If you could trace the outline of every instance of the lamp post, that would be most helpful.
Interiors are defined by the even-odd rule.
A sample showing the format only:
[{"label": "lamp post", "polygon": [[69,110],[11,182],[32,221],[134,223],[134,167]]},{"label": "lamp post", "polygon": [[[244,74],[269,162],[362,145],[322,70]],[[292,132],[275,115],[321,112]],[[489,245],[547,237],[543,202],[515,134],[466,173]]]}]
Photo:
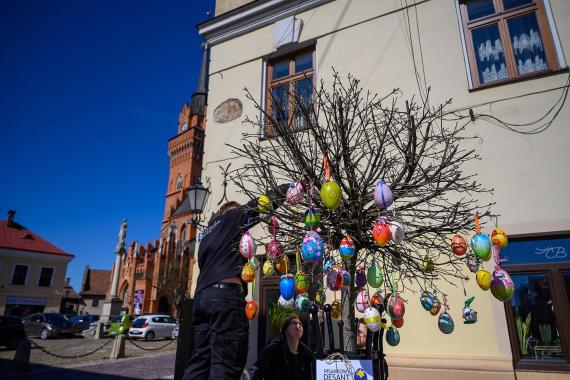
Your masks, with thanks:
[{"label": "lamp post", "polygon": [[190,187],[187,191],[187,195],[190,205],[190,212],[192,212],[192,217],[191,222],[193,226],[198,226],[201,221],[201,216],[210,193],[209,189],[205,187],[202,183],[200,178],[198,178],[194,185]]}]

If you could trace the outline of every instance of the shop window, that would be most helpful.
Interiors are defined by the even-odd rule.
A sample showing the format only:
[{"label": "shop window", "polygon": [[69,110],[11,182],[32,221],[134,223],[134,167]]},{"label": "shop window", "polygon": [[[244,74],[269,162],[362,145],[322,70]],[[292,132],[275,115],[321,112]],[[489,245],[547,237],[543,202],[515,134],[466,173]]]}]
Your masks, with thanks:
[{"label": "shop window", "polygon": [[18,264],[14,266],[14,270],[12,278],[12,285],[26,285],[27,281],[28,267],[27,265],[22,265]]},{"label": "shop window", "polygon": [[570,371],[570,327],[568,323],[570,292],[570,237],[554,237],[552,238],[537,238],[513,239],[502,253],[509,260],[502,265],[509,273],[515,285],[515,292],[510,302],[505,303],[511,346],[517,369],[534,369]]},{"label": "shop window", "polygon": [[[267,72],[266,112],[278,123],[284,128],[294,131],[302,130],[307,128],[306,116],[314,96],[315,71],[314,66],[314,46],[307,48],[268,61]],[[277,134],[272,125],[266,121],[264,131],[264,137],[272,137]]]},{"label": "shop window", "polygon": [[543,0],[460,0],[460,10],[469,63],[469,67],[474,87],[481,87],[553,71],[559,68],[552,36],[544,5]]},{"label": "shop window", "polygon": [[42,267],[40,271],[40,274],[38,284],[39,287],[51,287],[54,269],[52,268]]}]

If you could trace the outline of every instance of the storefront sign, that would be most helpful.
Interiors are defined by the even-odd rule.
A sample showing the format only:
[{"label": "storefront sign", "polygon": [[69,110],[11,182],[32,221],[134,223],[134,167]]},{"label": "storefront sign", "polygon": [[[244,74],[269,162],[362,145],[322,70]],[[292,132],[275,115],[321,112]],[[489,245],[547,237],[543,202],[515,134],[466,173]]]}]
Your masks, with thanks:
[{"label": "storefront sign", "polygon": [[316,380],[373,380],[372,360],[348,360],[347,362],[341,361],[336,361],[317,360],[316,371]]},{"label": "storefront sign", "polygon": [[507,259],[503,265],[529,264],[570,262],[570,238],[566,237],[559,238],[526,240],[508,242],[510,243],[505,249],[501,250],[501,257]]},{"label": "storefront sign", "polygon": [[19,305],[28,305],[45,306],[46,304],[46,300],[41,298],[18,297],[8,297],[6,303],[6,304]]}]

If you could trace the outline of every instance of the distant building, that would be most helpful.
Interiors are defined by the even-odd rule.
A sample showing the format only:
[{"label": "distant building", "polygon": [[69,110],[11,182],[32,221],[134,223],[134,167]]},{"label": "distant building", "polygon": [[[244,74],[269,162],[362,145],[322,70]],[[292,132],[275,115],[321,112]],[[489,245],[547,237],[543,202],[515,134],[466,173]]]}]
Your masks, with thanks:
[{"label": "distant building", "polygon": [[87,266],[85,266],[81,288],[79,295],[81,297],[82,303],[79,312],[84,312],[91,314],[101,314],[103,302],[107,297],[110,287],[112,270],[104,270],[92,269]]},{"label": "distant building", "polygon": [[8,219],[0,222],[0,315],[10,315],[23,316],[36,312],[60,312],[67,268],[68,264],[75,256],[65,252],[15,221],[14,217],[16,212],[11,210],[8,214]]},{"label": "distant building", "polygon": [[64,285],[61,292],[62,297],[61,302],[60,312],[67,314],[78,314],[80,310],[80,306],[82,302],[80,295],[74,290],[71,284],[69,277],[66,277]]}]

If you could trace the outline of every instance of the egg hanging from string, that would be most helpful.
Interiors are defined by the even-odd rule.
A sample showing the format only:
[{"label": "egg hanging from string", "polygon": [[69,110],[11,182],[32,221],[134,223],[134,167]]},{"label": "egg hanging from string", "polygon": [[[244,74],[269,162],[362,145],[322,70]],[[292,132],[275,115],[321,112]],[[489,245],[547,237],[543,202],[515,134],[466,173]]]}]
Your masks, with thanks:
[{"label": "egg hanging from string", "polygon": [[289,310],[294,308],[295,301],[293,297],[287,301],[281,294],[278,300],[278,303],[281,308]]},{"label": "egg hanging from string", "polygon": [[429,273],[433,272],[435,268],[435,264],[431,256],[427,255],[426,255],[423,260],[422,264],[422,268],[425,273]]},{"label": "egg hanging from string", "polygon": [[317,229],[320,222],[321,217],[320,213],[316,210],[311,208],[311,209],[306,210],[304,214],[305,225],[307,229],[311,230],[315,230]]},{"label": "egg hanging from string", "polygon": [[255,278],[256,274],[256,269],[254,265],[250,262],[247,262],[242,269],[241,277],[244,282],[248,283],[252,282]]},{"label": "egg hanging from string", "polygon": [[352,278],[349,272],[348,271],[343,269],[341,272],[343,278],[342,282],[341,289],[343,292],[348,292],[350,289],[350,285],[352,281]]},{"label": "egg hanging from string", "polygon": [[383,247],[387,245],[391,238],[391,234],[390,229],[387,223],[383,219],[379,219],[374,225],[372,231],[372,235],[375,242],[377,246]]},{"label": "egg hanging from string", "polygon": [[308,291],[309,287],[309,281],[306,275],[302,272],[298,272],[294,277],[295,284],[296,288],[296,293],[299,294],[305,293]]},{"label": "egg hanging from string", "polygon": [[327,275],[327,286],[331,291],[335,291],[339,290],[342,285],[343,281],[343,276],[340,270],[334,269],[330,269]]},{"label": "egg hanging from string", "polygon": [[502,249],[506,248],[508,244],[508,237],[504,230],[503,229],[499,227],[495,227],[492,232],[491,235],[491,240],[492,244]]},{"label": "egg hanging from string", "polygon": [[452,239],[451,246],[453,254],[457,256],[463,256],[467,251],[467,243],[464,237],[458,234],[456,234]]},{"label": "egg hanging from string", "polygon": [[275,274],[275,270],[273,265],[271,261],[270,260],[266,260],[263,265],[262,270],[263,276],[266,277],[272,276]]},{"label": "egg hanging from string", "polygon": [[476,276],[476,281],[477,283],[481,289],[486,291],[490,289],[492,276],[490,272],[484,268],[481,268],[477,271]]},{"label": "egg hanging from string", "polygon": [[335,300],[331,305],[331,317],[334,319],[340,319],[341,317],[342,311],[342,307],[341,303],[337,300]]},{"label": "egg hanging from string", "polygon": [[439,312],[441,308],[441,304],[439,300],[436,296],[434,296],[433,301],[433,305],[430,311],[430,313],[432,316],[436,316]]},{"label": "egg hanging from string", "polygon": [[392,319],[392,325],[397,328],[399,329],[403,327],[404,323],[404,318],[400,318],[402,319]]},{"label": "egg hanging from string", "polygon": [[370,308],[370,302],[368,293],[366,290],[362,290],[357,294],[356,303],[356,308],[359,312],[363,313],[369,306]]},{"label": "egg hanging from string", "polygon": [[405,236],[405,229],[403,224],[398,221],[389,221],[388,223],[391,234],[391,239],[394,243],[399,244],[404,240]]},{"label": "egg hanging from string", "polygon": [[307,312],[308,309],[310,304],[309,297],[307,293],[302,293],[297,296],[295,302],[295,309],[299,312]]},{"label": "egg hanging from string", "polygon": [[354,256],[356,252],[356,248],[352,238],[349,236],[345,236],[341,241],[339,248],[339,253],[342,259],[349,259]]},{"label": "egg hanging from string", "polygon": [[272,208],[272,202],[268,196],[266,195],[261,195],[258,199],[258,209],[260,213],[265,214],[269,213],[269,212]]},{"label": "egg hanging from string", "polygon": [[272,239],[268,245],[267,250],[268,257],[272,260],[276,260],[282,257],[283,255],[283,250],[281,246],[276,239]]},{"label": "egg hanging from string", "polygon": [[305,235],[301,247],[301,251],[302,257],[305,261],[312,262],[317,262],[322,260],[324,255],[325,248],[324,243],[321,237],[317,232],[313,231],[308,231]]},{"label": "egg hanging from string", "polygon": [[441,332],[445,334],[449,334],[453,332],[454,330],[454,322],[450,314],[446,311],[445,311],[440,314],[440,315],[438,319],[438,326]]},{"label": "egg hanging from string", "polygon": [[368,307],[364,312],[364,321],[367,327],[373,332],[375,332],[379,330],[381,326],[381,317],[379,312],[376,308],[372,307]]},{"label": "egg hanging from string", "polygon": [[286,199],[289,204],[293,206],[297,205],[298,204],[303,200],[304,194],[304,189],[301,183],[302,182],[296,181],[298,182],[291,183],[286,193]]},{"label": "egg hanging from string", "polygon": [[515,290],[515,286],[513,281],[508,273],[500,267],[496,267],[493,273],[491,282],[490,287],[491,292],[495,298],[503,302],[510,300],[514,294]]},{"label": "egg hanging from string", "polygon": [[390,326],[386,332],[386,342],[391,346],[397,346],[400,342],[400,335],[397,328],[393,326]]},{"label": "egg hanging from string", "polygon": [[432,293],[427,291],[423,291],[420,298],[420,302],[422,306],[426,311],[430,311],[432,308],[434,304],[434,297]]},{"label": "egg hanging from string", "polygon": [[405,313],[405,303],[398,293],[394,293],[388,298],[387,312],[390,317],[394,319],[399,319],[403,317]]},{"label": "egg hanging from string", "polygon": [[290,268],[290,261],[288,257],[289,256],[283,255],[282,257],[274,262],[274,266],[277,271],[282,274],[286,274],[287,268]]},{"label": "egg hanging from string", "polygon": [[471,254],[470,253],[467,257],[467,265],[469,269],[472,273],[476,273],[478,270],[480,265],[479,261],[477,257]]},{"label": "egg hanging from string", "polygon": [[295,293],[295,284],[293,276],[289,274],[288,274],[281,277],[279,287],[281,295],[285,300],[289,300],[292,299]]},{"label": "egg hanging from string", "polygon": [[319,306],[323,306],[326,302],[326,293],[321,289],[319,289],[315,291],[314,296],[314,302]]},{"label": "egg hanging from string", "polygon": [[341,199],[341,188],[336,182],[332,181],[328,181],[321,187],[320,193],[321,199],[325,207],[331,210],[335,210],[340,205]]},{"label": "egg hanging from string", "polygon": [[378,288],[382,286],[384,280],[381,268],[377,265],[374,263],[368,268],[367,273],[367,280],[370,286],[374,288]]},{"label": "egg hanging from string", "polygon": [[251,300],[246,303],[245,312],[246,316],[248,320],[252,320],[257,316],[258,310],[258,306],[256,302],[252,300]]},{"label": "egg hanging from string", "polygon": [[393,195],[392,191],[388,185],[383,181],[379,180],[374,191],[374,199],[377,206],[384,209],[388,208],[393,202]]},{"label": "egg hanging from string", "polygon": [[471,306],[472,301],[473,303],[474,297],[471,297],[465,301],[464,309],[463,310],[463,314],[464,324],[472,324],[477,322],[477,313]]},{"label": "egg hanging from string", "polygon": [[482,233],[478,233],[472,237],[471,242],[471,247],[473,251],[478,258],[483,261],[488,261],[491,257],[491,248],[492,244],[490,239],[487,234]]},{"label": "egg hanging from string", "polygon": [[255,241],[248,230],[242,236],[240,240],[239,250],[241,255],[245,258],[248,259],[252,259],[255,254],[257,247]]},{"label": "egg hanging from string", "polygon": [[362,268],[358,268],[355,275],[355,285],[360,288],[364,287],[366,285],[367,281],[366,273],[364,267],[360,267]]}]

